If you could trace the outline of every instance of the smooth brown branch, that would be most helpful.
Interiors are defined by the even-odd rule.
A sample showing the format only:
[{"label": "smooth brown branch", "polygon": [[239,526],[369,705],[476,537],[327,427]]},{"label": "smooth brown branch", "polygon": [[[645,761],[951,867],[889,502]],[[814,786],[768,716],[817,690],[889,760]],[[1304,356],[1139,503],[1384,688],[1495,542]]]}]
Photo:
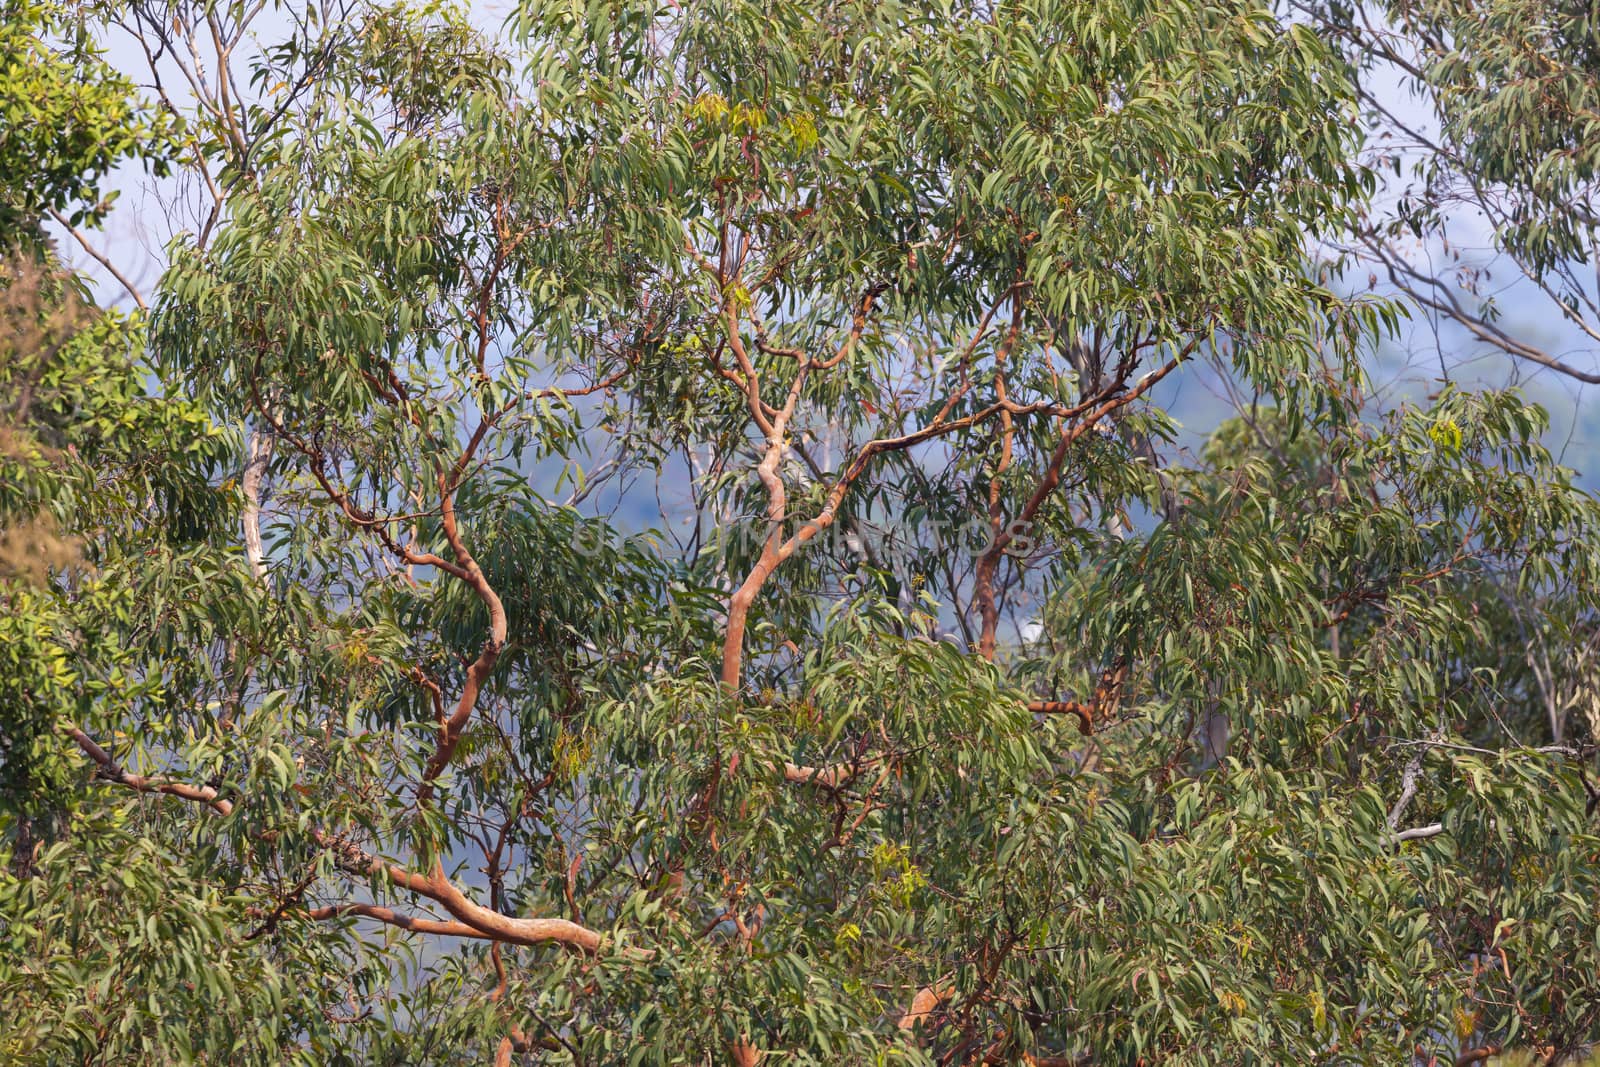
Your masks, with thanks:
[{"label": "smooth brown branch", "polygon": [[[773,530],[758,560],[730,602],[730,621],[724,642],[722,682],[730,691],[737,689],[742,672],[742,644],[746,615],[761,587],[774,571],[795,552],[831,526],[851,486],[878,455],[895,452],[977,425],[1006,411],[1019,415],[1053,412],[1055,405],[1047,402],[1023,405],[997,403],[965,416],[945,421],[943,411],[937,422],[898,437],[877,439],[864,445],[831,488],[820,511],[784,542],[776,537],[787,512],[780,494],[775,505],[773,493],[782,494],[783,489],[775,471],[783,450],[770,447],[757,469],[769,491],[769,523]],[[1080,410],[1075,408],[1061,413],[1070,416]]]},{"label": "smooth brown branch", "polygon": [[754,320],[756,347],[764,354],[791,359],[806,365],[810,370],[829,370],[835,368],[853,353],[865,331],[869,321],[870,313],[878,297],[890,288],[889,283],[880,283],[868,289],[857,306],[852,311],[851,325],[845,337],[833,354],[825,358],[812,356],[802,349],[775,345],[770,342],[764,325],[758,320]]},{"label": "smooth brown branch", "polygon": [[[529,1050],[531,1046],[524,1031],[514,1023],[508,1023],[506,1035],[502,1037],[496,1052],[495,1067],[510,1067],[512,1052],[524,1052]],[[499,942],[490,945],[490,955],[495,969],[497,981],[495,989],[490,993],[488,998],[491,1003],[499,1004],[505,997],[508,987],[507,977]]]},{"label": "smooth brown branch", "polygon": [[[284,916],[299,906],[305,893],[316,880],[318,875],[316,868],[312,867],[299,881],[294,887],[280,897],[279,902],[265,916],[255,929],[245,936],[245,941],[253,941],[275,930]],[[247,909],[247,914],[259,914],[259,909]]]},{"label": "smooth brown branch", "polygon": [[769,445],[757,469],[760,478],[768,493],[768,512],[769,532],[758,559],[744,580],[729,598],[722,661],[722,683],[730,692],[738,689],[742,672],[742,646],[749,611],[766,580],[786,557],[781,540],[781,528],[786,516],[786,492],[777,468],[785,450],[781,435]]},{"label": "smooth brown branch", "polygon": [[[778,467],[788,450],[787,436],[789,423],[797,407],[810,371],[810,362],[802,363],[792,380],[783,407],[776,409],[765,408],[759,396],[759,385],[739,339],[737,311],[731,300],[728,305],[729,342],[750,377],[749,406],[753,418],[766,434],[767,446],[756,471],[768,495],[767,513],[769,532],[757,561],[745,579],[730,597],[724,642],[722,683],[730,691],[737,691],[742,671],[742,645],[749,610],[765,581],[786,557],[780,532],[787,515],[786,491]],[[773,411],[770,421],[763,414],[763,410]]]},{"label": "smooth brown branch", "polygon": [[449,470],[438,475],[441,523],[455,562],[433,553],[419,553],[397,542],[388,531],[393,517],[379,517],[355,505],[346,493],[335,487],[326,471],[326,460],[322,451],[291,432],[271,416],[257,396],[257,410],[272,426],[274,431],[309,459],[311,472],[327,496],[339,506],[349,522],[358,527],[372,529],[388,549],[409,564],[432,566],[466,583],[484,603],[490,614],[490,634],[474,662],[470,665],[454,712],[441,725],[435,751],[428,761],[417,794],[419,803],[425,803],[432,797],[434,781],[448,763],[473,712],[481,688],[507,642],[507,619],[502,603],[460,536],[453,498],[469,466],[495,422],[495,417],[482,420]]},{"label": "smooth brown branch", "polygon": [[[743,383],[748,408],[755,423],[769,441],[783,432],[774,425],[779,411],[765,403],[760,392],[760,377],[744,345],[740,330],[738,309],[731,297],[726,303],[724,314],[727,324],[726,337],[729,349],[734,354]],[[802,371],[808,369],[808,365],[802,363]]]},{"label": "smooth brown branch", "polygon": [[[508,620],[502,601],[467,548],[459,530],[448,475],[440,474],[442,528],[455,558],[457,576],[473,590],[488,610],[490,631],[477,657],[469,667],[454,711],[440,727],[435,751],[426,764],[417,792],[418,803],[426,803],[432,797],[434,781],[448,764],[474,711],[481,688],[494,667],[508,640]],[[454,476],[458,475],[474,446],[470,445],[456,465]]]},{"label": "smooth brown branch", "polygon": [[[1054,403],[1018,404],[1003,394],[996,403],[959,419],[947,417],[968,389],[966,383],[953,390],[929,425],[899,437],[877,439],[865,445],[829,491],[822,510],[785,541],[780,533],[787,516],[785,490],[777,469],[788,449],[787,428],[811,368],[831,366],[846,357],[860,335],[878,293],[870,289],[863,299],[852,324],[852,335],[830,361],[803,360],[780,409],[763,402],[758,374],[740,335],[739,308],[725,271],[713,266],[691,246],[689,250],[703,269],[722,285],[726,341],[740,366],[741,380],[752,419],[768,442],[756,472],[768,494],[769,535],[755,564],[729,599],[721,677],[725,689],[737,691],[742,675],[743,641],[749,610],[772,573],[800,547],[832,525],[848,489],[877,455],[910,448],[920,443],[964,429],[1001,414],[1006,419],[1046,411],[1061,417],[1073,417],[1087,409],[1089,402],[1064,410]],[[984,316],[960,360],[965,378],[965,364],[986,332],[994,312],[1018,290],[1014,287],[1001,296]],[[1008,345],[1014,341],[1020,322],[1014,322]]]},{"label": "smooth brown branch", "polygon": [[599,933],[565,919],[543,918],[513,918],[477,904],[464,895],[444,873],[437,860],[428,881],[426,895],[435,900],[459,920],[501,941],[526,944],[560,943],[592,954],[599,951],[603,939]]},{"label": "smooth brown branch", "polygon": [[614,373],[588,386],[574,387],[561,387],[551,386],[529,391],[523,397],[528,400],[551,399],[557,398],[562,399],[585,397],[614,387],[633,371],[635,363],[631,361],[626,366]]},{"label": "smooth brown branch", "polygon": [[[974,597],[980,612],[980,653],[986,658],[992,658],[999,617],[999,605],[995,591],[995,580],[1001,556],[986,552],[979,560],[974,574]],[[999,414],[1001,453],[990,479],[987,507],[991,541],[1001,536],[1005,524],[1001,501],[1003,479],[1011,465],[1015,432],[1013,412],[1005,408]],[[1005,339],[995,353],[995,385],[997,400],[1003,404],[1009,403],[1005,374],[1006,360],[1020,333],[1023,310],[1022,302],[1019,298],[1014,305],[1012,322]]]},{"label": "smooth brown branch", "polygon": [[369,918],[411,932],[470,938],[483,940],[498,941],[494,936],[462,922],[437,920],[413,916],[378,905],[359,903],[342,904],[285,912],[287,916],[316,921],[327,921],[349,916]]},{"label": "smooth brown branch", "polygon": [[81,730],[74,726],[67,726],[66,732],[96,765],[96,777],[143,792],[163,794],[206,805],[221,815],[230,815],[233,809],[233,803],[222,798],[214,787],[199,786],[167,779],[140,775],[127,771],[113,757]]},{"label": "smooth brown branch", "polygon": [[848,358],[857,346],[867,327],[871,313],[878,298],[892,286],[886,282],[881,282],[868,288],[852,315],[852,325],[846,338],[834,355],[825,360],[810,360],[811,369],[822,370],[832,369]]},{"label": "smooth brown branch", "polygon": [[1042,700],[1028,702],[1028,710],[1037,714],[1056,715],[1073,715],[1079,719],[1078,729],[1085,736],[1092,735],[1094,728],[1094,715],[1090,706],[1075,700],[1058,701],[1052,700]]},{"label": "smooth brown branch", "polygon": [[1028,710],[1037,714],[1069,714],[1079,718],[1079,732],[1089,737],[1120,703],[1129,672],[1129,665],[1126,657],[1118,657],[1111,667],[1103,672],[1089,701],[1065,700],[1038,700],[1027,703]]},{"label": "smooth brown branch", "polygon": [[436,860],[430,873],[424,875],[385,861],[341,838],[319,831],[315,838],[336,855],[343,868],[351,873],[387,880],[405,890],[439,903],[460,923],[474,930],[484,939],[523,945],[561,944],[592,954],[599,951],[604,938],[597,932],[565,919],[525,918],[507,916],[473,902],[445,874],[440,863]]},{"label": "smooth brown branch", "polygon": [[271,413],[252,381],[252,392],[256,411],[271,428],[275,437],[284,441],[310,461],[310,472],[327,497],[338,506],[348,522],[357,528],[372,530],[389,551],[409,565],[433,567],[457,577],[463,577],[456,566],[434,553],[419,553],[397,542],[389,532],[390,525],[409,516],[378,515],[355,504],[347,493],[334,485],[326,469],[326,456],[321,449],[292,432]]},{"label": "smooth brown branch", "polygon": [[[350,873],[381,878],[405,890],[439,903],[455,918],[454,922],[409,917],[377,905],[355,904],[333,906],[334,910],[289,911],[285,914],[323,920],[335,917],[338,909],[418,932],[460,936],[530,946],[557,943],[592,954],[600,950],[604,940],[598,932],[564,919],[510,917],[472,902],[449,880],[437,860],[428,876],[382,860],[337,835],[313,830],[313,838],[321,846],[333,852],[341,867]],[[224,817],[234,811],[233,803],[220,797],[214,788],[137,775],[123,769],[111,755],[75,726],[65,731],[97,765],[97,777],[142,792],[160,793],[205,805]]]}]

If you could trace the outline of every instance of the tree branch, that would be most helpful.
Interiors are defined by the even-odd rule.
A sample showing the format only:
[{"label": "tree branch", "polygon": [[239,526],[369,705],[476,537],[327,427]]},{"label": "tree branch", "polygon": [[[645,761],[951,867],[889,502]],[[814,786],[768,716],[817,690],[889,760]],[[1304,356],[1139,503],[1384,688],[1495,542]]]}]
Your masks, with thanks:
[{"label": "tree branch", "polygon": [[230,801],[221,798],[217,790],[209,786],[200,786],[137,774],[127,771],[107,752],[76,726],[68,726],[65,731],[96,764],[96,778],[127,786],[137,791],[169,795],[193,802],[204,804],[223,816],[231,814],[234,806]]}]

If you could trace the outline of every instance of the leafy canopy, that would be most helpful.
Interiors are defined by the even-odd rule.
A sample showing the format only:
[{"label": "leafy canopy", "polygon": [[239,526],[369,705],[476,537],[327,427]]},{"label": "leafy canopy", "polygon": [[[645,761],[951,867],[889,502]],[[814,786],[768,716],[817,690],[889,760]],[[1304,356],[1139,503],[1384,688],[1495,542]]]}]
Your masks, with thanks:
[{"label": "leafy canopy", "polygon": [[[1595,506],[1542,446],[1543,415],[1508,394],[1443,391],[1428,408],[1380,412],[1365,399],[1358,357],[1396,309],[1336,297],[1308,269],[1307,242],[1351,222],[1372,182],[1355,163],[1349,70],[1326,42],[1248,2],[524,4],[494,41],[447,8],[306,9],[252,61],[261,101],[201,100],[187,166],[224,161],[206,223],[176,239],[149,316],[98,318],[62,345],[42,326],[14,360],[29,397],[6,411],[4,530],[45,522],[72,554],[3,575],[8,873],[0,878],[0,995],[13,1059],[202,1062],[1390,1063],[1513,1043],[1574,1052],[1598,1019],[1591,723],[1548,715],[1553,692],[1593,693],[1583,660],[1539,666],[1521,654],[1528,628],[1590,640],[1597,570]],[[1255,396],[1187,460],[1158,398],[1210,367]],[[17,272],[5,292],[43,323],[64,304]],[[248,8],[171,10],[231,41]],[[662,511],[642,534],[616,509],[655,487]]]}]

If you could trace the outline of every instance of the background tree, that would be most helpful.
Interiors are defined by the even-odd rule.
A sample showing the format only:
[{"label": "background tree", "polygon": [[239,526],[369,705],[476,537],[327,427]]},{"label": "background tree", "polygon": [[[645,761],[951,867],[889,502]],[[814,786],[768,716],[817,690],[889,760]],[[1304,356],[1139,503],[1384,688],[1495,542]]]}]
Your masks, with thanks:
[{"label": "background tree", "polygon": [[[1409,0],[1373,5],[1295,3],[1289,8],[1322,28],[1357,64],[1374,165],[1393,172],[1392,190],[1352,232],[1351,252],[1373,265],[1435,323],[1456,327],[1472,348],[1500,352],[1531,370],[1546,368],[1581,383],[1600,383],[1600,293],[1596,290],[1597,148],[1600,117],[1600,67],[1593,10],[1565,0],[1522,0],[1468,5]],[[1539,310],[1518,315],[1518,304]]]}]

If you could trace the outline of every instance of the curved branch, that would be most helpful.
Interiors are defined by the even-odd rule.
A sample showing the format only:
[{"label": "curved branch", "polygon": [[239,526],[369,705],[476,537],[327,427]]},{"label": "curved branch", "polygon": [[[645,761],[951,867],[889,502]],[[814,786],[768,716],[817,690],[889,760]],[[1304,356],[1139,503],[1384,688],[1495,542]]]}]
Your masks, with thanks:
[{"label": "curved branch", "polygon": [[315,921],[327,921],[350,915],[374,919],[410,932],[425,933],[497,941],[493,936],[465,923],[454,921],[442,921],[411,916],[383,906],[358,903],[348,903],[289,912],[289,917],[298,917]]},{"label": "curved branch", "polygon": [[230,801],[221,798],[217,790],[209,786],[200,786],[137,774],[127,771],[105,750],[75,726],[67,726],[65,731],[96,764],[96,777],[143,792],[163,794],[206,805],[221,815],[230,815],[234,806]]},{"label": "curved branch", "polygon": [[440,863],[436,860],[426,890],[416,890],[439,903],[459,920],[494,940],[531,945],[555,942],[593,954],[599,951],[603,940],[599,933],[566,919],[544,918],[513,918],[477,904],[465,896],[445,875]]},{"label": "curved branch", "polygon": [[810,766],[785,763],[781,766],[784,780],[790,783],[816,786],[827,789],[840,789],[864,773],[878,766],[883,760],[875,757],[854,763],[838,764],[830,766]]},{"label": "curved branch", "polygon": [[483,939],[530,946],[557,943],[593,954],[600,949],[604,939],[599,933],[576,923],[561,919],[511,917],[477,904],[464,895],[444,872],[437,859],[429,875],[422,875],[386,861],[337,836],[317,831],[314,839],[337,855],[343,868],[351,873],[388,880],[403,889],[439,903],[461,924],[475,931]]},{"label": "curved branch", "polygon": [[[1421,306],[1445,316],[1480,340],[1493,345],[1511,356],[1533,362],[1587,384],[1600,384],[1600,374],[1584,371],[1539,348],[1511,336],[1493,322],[1467,309],[1441,279],[1424,274],[1369,236],[1363,241],[1384,266],[1392,284]],[[1600,341],[1592,327],[1573,316],[1571,309],[1557,299],[1552,298],[1574,324]],[[1423,291],[1424,285],[1435,295]]]},{"label": "curved branch", "polygon": [[[979,651],[983,658],[993,660],[1000,610],[994,587],[1000,560],[999,555],[985,552],[976,565],[973,582],[973,598],[979,609],[981,621]],[[987,515],[991,540],[999,537],[1005,525],[1001,499],[1003,479],[1012,462],[1014,434],[1014,417],[1008,409],[1000,413],[1001,454],[991,475],[988,488]],[[1020,299],[1015,302],[1012,323],[1004,341],[998,346],[995,356],[995,386],[998,400],[1003,404],[1009,400],[1005,376],[1005,361],[1016,341],[1022,325],[1023,306]]]},{"label": "curved branch", "polygon": [[81,231],[71,224],[70,220],[60,212],[53,208],[47,208],[48,214],[72,236],[82,249],[106,270],[117,283],[121,285],[140,310],[148,311],[147,302],[137,288],[114,264],[108,256],[93,247]]},{"label": "curved branch", "polygon": [[[467,548],[458,527],[448,475],[440,474],[442,528],[456,560],[457,576],[468,585],[485,605],[490,615],[490,631],[478,656],[469,667],[455,710],[441,726],[434,754],[428,760],[417,793],[418,803],[425,803],[432,797],[434,781],[451,759],[461,736],[473,713],[481,687],[493,669],[508,640],[508,619],[502,601]],[[456,470],[461,471],[464,462],[458,462]],[[463,453],[462,461],[466,460],[469,453]]]},{"label": "curved branch", "polygon": [[[1199,343],[1195,338],[1163,365],[1142,377],[1131,389],[1104,400],[1063,430],[1042,477],[1013,522],[1032,523],[1040,508],[1061,482],[1062,469],[1072,445],[1106,416],[1146,395],[1154,386],[1177,369]],[[1015,538],[1009,526],[993,539],[980,562],[1003,554]]]},{"label": "curved branch", "polygon": [[[372,918],[407,930],[533,946],[556,942],[594,955],[604,943],[600,933],[565,919],[521,918],[507,916],[471,901],[449,880],[437,860],[430,875],[421,875],[380,859],[339,837],[322,831],[313,831],[313,839],[336,854],[343,869],[367,877],[381,877],[408,891],[440,903],[458,921],[452,922],[413,918],[376,905],[355,904],[335,906],[332,910],[314,909],[304,914],[313,919],[329,919],[340,911]],[[198,786],[130,773],[80,729],[68,726],[66,732],[97,765],[97,777],[140,791],[170,795],[208,806],[222,816],[230,814],[235,806],[210,786]]]},{"label": "curved branch", "polygon": [[1030,701],[1027,706],[1030,712],[1049,715],[1066,714],[1076,716],[1079,720],[1079,732],[1087,736],[1093,734],[1094,716],[1091,706],[1074,700],[1060,701],[1052,700]]},{"label": "curved branch", "polygon": [[769,492],[768,516],[772,531],[760,557],[730,601],[730,621],[724,643],[722,680],[725,687],[736,691],[742,672],[742,642],[746,617],[758,592],[774,571],[800,548],[831,526],[850,488],[877,455],[905,449],[981,423],[1005,411],[1015,415],[1050,413],[1072,418],[1088,405],[1058,411],[1052,401],[1021,405],[1010,402],[999,402],[960,418],[946,421],[942,411],[932,424],[895,438],[879,438],[864,445],[830,490],[820,511],[785,541],[778,541],[778,532],[787,513],[784,504],[784,490],[775,470],[785,447],[780,436],[757,469]]}]

